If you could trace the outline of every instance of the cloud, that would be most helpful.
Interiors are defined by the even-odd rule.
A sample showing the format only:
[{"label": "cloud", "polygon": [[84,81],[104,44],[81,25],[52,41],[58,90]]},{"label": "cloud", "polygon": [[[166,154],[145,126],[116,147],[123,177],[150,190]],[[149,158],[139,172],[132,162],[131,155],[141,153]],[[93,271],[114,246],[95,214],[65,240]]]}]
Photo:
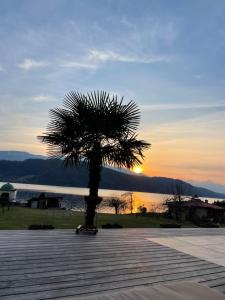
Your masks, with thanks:
[{"label": "cloud", "polygon": [[28,71],[32,69],[40,68],[43,67],[45,67],[49,64],[44,61],[39,61],[28,58],[26,58],[22,63],[18,65],[20,68],[25,70]]},{"label": "cloud", "polygon": [[117,53],[113,51],[89,50],[89,54],[88,59],[89,61],[100,62],[114,61],[132,63],[141,63],[148,64],[162,62],[170,62],[172,58],[173,57],[171,57],[167,55],[157,55],[153,54],[148,56],[138,55],[139,56],[133,55],[125,55]]},{"label": "cloud", "polygon": [[219,172],[221,172],[220,171],[224,173],[225,171],[225,165],[222,163],[213,161],[213,162],[208,161],[207,164],[204,162],[198,161],[194,161],[194,159],[192,163],[184,163],[186,162],[178,163],[174,162],[173,164],[168,163],[167,166],[171,168],[180,169],[193,170],[206,171],[213,172],[211,171]]},{"label": "cloud", "polygon": [[163,43],[167,45],[171,45],[176,39],[179,33],[179,28],[175,19],[173,20],[166,18],[161,19],[151,17],[143,19],[138,22],[134,22],[132,19],[125,15],[123,15],[121,19],[121,24],[126,28],[130,38],[139,42],[148,43],[146,42],[150,41],[151,45],[155,45],[163,42]]},{"label": "cloud", "polygon": [[161,104],[157,104],[141,105],[140,108],[145,111],[152,111],[171,110],[190,109],[200,109],[221,108],[225,108],[225,102],[221,102],[219,103],[192,103],[188,104],[182,103],[175,103]]},{"label": "cloud", "polygon": [[65,61],[61,63],[61,67],[69,68],[82,69],[95,69],[99,68],[104,64],[108,62],[134,63],[150,64],[157,63],[165,62],[168,63],[172,60],[172,57],[167,55],[159,55],[153,54],[148,56],[140,55],[130,55],[117,53],[113,51],[109,50],[105,51],[101,50],[89,50],[88,55],[79,61]]},{"label": "cloud", "polygon": [[85,63],[73,61],[68,61],[63,63],[62,62],[61,66],[67,68],[83,69],[94,69],[98,68],[98,65],[96,64],[86,62],[88,63]]},{"label": "cloud", "polygon": [[[118,53],[114,51],[110,50],[97,50],[89,50],[86,56],[82,58],[82,57],[78,60],[62,60],[59,66],[64,68],[79,69],[95,69],[99,68],[104,64],[108,62],[136,63],[149,64],[160,63],[164,62],[165,63],[169,63],[173,58],[172,56],[160,54],[142,55],[131,55]],[[18,64],[18,67],[22,69],[27,71],[48,66],[50,64],[45,61],[40,61],[28,58],[25,58],[22,63]],[[1,70],[1,64],[0,66],[0,72]]]},{"label": "cloud", "polygon": [[54,96],[41,94],[33,97],[32,96],[32,100],[36,102],[44,102],[53,101],[56,99],[53,97]]},{"label": "cloud", "polygon": [[0,71],[3,71],[4,69],[0,63]]}]

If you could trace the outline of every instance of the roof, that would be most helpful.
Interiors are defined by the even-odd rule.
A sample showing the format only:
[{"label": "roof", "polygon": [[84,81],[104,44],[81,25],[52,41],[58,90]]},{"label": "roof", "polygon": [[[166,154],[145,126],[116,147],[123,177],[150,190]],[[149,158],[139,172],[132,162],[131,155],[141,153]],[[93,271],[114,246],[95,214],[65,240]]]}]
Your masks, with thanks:
[{"label": "roof", "polygon": [[12,184],[8,183],[7,183],[3,185],[2,186],[0,189],[2,191],[15,191],[16,190]]},{"label": "roof", "polygon": [[[190,207],[203,208],[207,208],[219,210],[224,210],[224,208],[217,205],[205,202],[199,199],[198,199],[195,198],[188,201],[182,201],[181,204],[182,207]],[[176,206],[178,205],[178,201],[174,201],[172,202],[168,202],[167,205],[173,207],[171,206]]]}]

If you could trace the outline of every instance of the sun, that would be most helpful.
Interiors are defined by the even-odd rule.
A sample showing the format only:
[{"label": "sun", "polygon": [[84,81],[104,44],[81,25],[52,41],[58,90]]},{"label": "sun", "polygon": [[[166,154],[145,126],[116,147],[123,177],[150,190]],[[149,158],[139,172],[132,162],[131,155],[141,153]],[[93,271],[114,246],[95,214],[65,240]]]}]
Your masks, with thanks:
[{"label": "sun", "polygon": [[133,172],[137,174],[139,174],[143,173],[143,168],[140,166],[134,166],[132,169]]}]

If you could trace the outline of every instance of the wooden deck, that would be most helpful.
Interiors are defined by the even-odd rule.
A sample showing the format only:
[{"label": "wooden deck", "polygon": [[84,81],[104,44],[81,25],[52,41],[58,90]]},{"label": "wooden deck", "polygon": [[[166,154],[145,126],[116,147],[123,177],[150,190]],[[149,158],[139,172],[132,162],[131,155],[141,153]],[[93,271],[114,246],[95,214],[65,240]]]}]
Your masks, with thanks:
[{"label": "wooden deck", "polygon": [[152,229],[124,229],[122,230],[101,230],[97,236],[75,235],[72,230],[39,231],[0,231],[0,300],[14,300],[62,299],[69,300],[82,295],[103,293],[107,291],[130,288],[145,285],[150,285],[176,281],[195,281],[200,282],[225,293],[225,267],[214,264],[150,241],[146,238],[182,235],[186,236],[216,235],[225,235],[225,229],[184,229],[180,230]]}]

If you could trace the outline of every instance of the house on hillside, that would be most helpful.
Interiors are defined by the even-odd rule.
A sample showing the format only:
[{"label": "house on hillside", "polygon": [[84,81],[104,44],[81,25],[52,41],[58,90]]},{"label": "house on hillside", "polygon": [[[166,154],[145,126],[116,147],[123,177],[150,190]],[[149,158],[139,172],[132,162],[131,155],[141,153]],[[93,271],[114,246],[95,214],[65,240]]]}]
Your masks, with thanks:
[{"label": "house on hillside", "polygon": [[27,206],[33,208],[45,209],[54,208],[61,208],[61,203],[63,199],[63,197],[50,196],[46,196],[45,193],[42,193],[38,196],[40,197],[34,197],[28,200],[27,202]]},{"label": "house on hillside", "polygon": [[170,201],[166,202],[166,204],[168,208],[168,214],[173,218],[177,220],[185,221],[198,222],[202,220],[210,220],[213,222],[219,222],[223,217],[224,219],[225,212],[225,208],[221,207],[217,205],[208,203],[208,200],[203,201],[196,196],[194,198],[193,196],[190,200],[184,201]]}]

